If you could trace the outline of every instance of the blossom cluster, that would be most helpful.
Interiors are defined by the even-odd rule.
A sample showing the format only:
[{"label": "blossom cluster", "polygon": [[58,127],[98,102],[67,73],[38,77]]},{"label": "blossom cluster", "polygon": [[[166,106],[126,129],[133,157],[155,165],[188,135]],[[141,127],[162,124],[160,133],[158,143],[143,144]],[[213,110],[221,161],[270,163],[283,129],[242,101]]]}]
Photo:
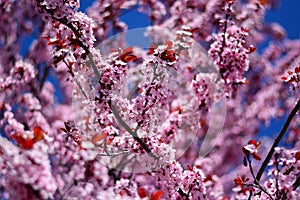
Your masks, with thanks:
[{"label": "blossom cluster", "polygon": [[288,70],[288,75],[289,76],[285,77],[286,76],[282,77],[282,81],[283,80],[286,82],[290,83],[291,85],[292,90],[296,91],[294,90],[299,89],[300,75],[300,67],[296,67],[294,71],[295,72],[289,71]]},{"label": "blossom cluster", "polygon": [[[275,7],[277,0],[229,0],[177,1],[141,0],[119,1],[98,0],[88,8],[86,13],[79,11],[80,0],[24,0],[14,1],[1,1],[0,35],[0,199],[144,199],[152,200],[175,199],[299,199],[299,169],[300,157],[299,111],[300,103],[297,95],[290,95],[283,82],[289,83],[294,91],[298,91],[300,76],[300,40],[286,40],[285,30],[277,23],[267,24],[264,19],[267,9]],[[145,48],[144,44],[132,46],[127,40],[129,31],[117,35],[128,28],[123,19],[133,11],[142,13],[152,23],[143,33],[149,40]],[[280,133],[285,140],[260,137],[261,130],[276,118],[282,119],[288,116]],[[266,39],[272,40],[266,48],[256,52],[256,48]],[[27,45],[28,36],[33,39],[32,44]],[[292,71],[288,70],[293,66],[298,66]]]},{"label": "blossom cluster", "polygon": [[234,25],[229,25],[225,33],[221,33],[216,36],[216,42],[212,43],[211,48],[209,52],[211,56],[215,61],[215,64],[219,67],[221,76],[227,84],[234,84],[245,83],[245,79],[244,74],[248,69],[249,65],[247,57],[248,57],[249,50],[245,46],[245,40],[248,34],[248,30],[241,28],[241,29]]},{"label": "blossom cluster", "polygon": [[95,39],[92,28],[93,28],[93,23],[92,19],[82,12],[78,12],[79,5],[79,1],[52,1],[34,1],[36,8],[43,18],[45,22],[53,26],[44,32],[44,36],[49,42],[47,44],[53,46],[54,64],[56,64],[62,61],[67,62],[70,66],[72,68],[73,63],[79,64],[83,64],[83,61],[92,50],[93,44]]},{"label": "blossom cluster", "polygon": [[179,163],[173,162],[156,172],[157,176],[158,182],[163,191],[167,191],[166,198],[173,199],[181,198],[186,199],[205,199],[206,195],[206,190],[203,184],[204,179],[204,175],[199,166],[193,167],[188,166],[188,169],[184,170]]}]

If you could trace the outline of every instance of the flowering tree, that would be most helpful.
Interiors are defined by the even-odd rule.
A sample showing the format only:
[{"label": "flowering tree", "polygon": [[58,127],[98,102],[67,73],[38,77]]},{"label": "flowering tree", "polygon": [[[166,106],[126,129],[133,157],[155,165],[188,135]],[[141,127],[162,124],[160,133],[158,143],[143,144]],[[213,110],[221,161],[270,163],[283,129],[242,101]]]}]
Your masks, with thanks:
[{"label": "flowering tree", "polygon": [[[0,141],[0,195],[2,199],[147,199],[151,200],[168,199],[300,199],[300,137],[299,126],[300,40],[292,41],[286,38],[284,29],[278,23],[268,24],[263,21],[266,10],[275,7],[279,1],[273,0],[248,0],[156,1],[132,0],[128,1],[104,0],[95,1],[86,13],[79,12],[79,0],[1,0],[0,35],[0,117],[1,136]],[[119,19],[123,13],[134,8],[148,16],[151,26],[142,29],[147,44],[131,46],[127,40],[128,36],[135,37],[139,31],[127,31],[127,25]],[[283,128],[273,137],[257,137],[263,124],[268,127],[273,118],[285,118]],[[268,38],[269,42],[267,47],[260,52],[255,49]],[[34,40],[28,48],[23,46],[29,40]]]}]

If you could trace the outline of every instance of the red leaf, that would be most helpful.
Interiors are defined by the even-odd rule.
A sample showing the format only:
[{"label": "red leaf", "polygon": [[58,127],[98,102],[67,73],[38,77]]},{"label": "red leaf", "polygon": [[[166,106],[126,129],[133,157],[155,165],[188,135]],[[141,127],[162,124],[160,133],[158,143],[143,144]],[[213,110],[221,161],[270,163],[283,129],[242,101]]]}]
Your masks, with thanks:
[{"label": "red leaf", "polygon": [[250,46],[248,49],[250,54],[251,53],[252,53],[256,51],[256,47]]},{"label": "red leaf", "polygon": [[256,140],[251,140],[247,143],[250,144],[256,145],[255,146],[257,149],[261,144],[261,142],[257,142]]},{"label": "red leaf", "polygon": [[50,39],[50,37],[48,36],[43,36],[45,37],[41,37],[49,41]]},{"label": "red leaf", "polygon": [[268,4],[268,1],[266,0],[260,0],[260,3],[265,6],[266,5]]},{"label": "red leaf", "polygon": [[119,195],[123,196],[127,196],[131,193],[130,192],[128,189],[124,188],[119,192]]},{"label": "red leaf", "polygon": [[166,46],[167,44],[167,49],[171,48],[173,44],[171,41],[167,40],[165,43]]},{"label": "red leaf", "polygon": [[287,80],[287,77],[282,77],[280,78],[284,81]]},{"label": "red leaf", "polygon": [[148,196],[148,194],[146,190],[144,188],[140,187],[139,189],[138,187],[138,194],[140,198],[144,198]]},{"label": "red leaf", "polygon": [[243,182],[241,178],[239,177],[238,177],[234,179],[234,182],[236,186],[239,185],[243,185]]},{"label": "red leaf", "polygon": [[157,45],[153,44],[152,44],[149,46],[148,55],[152,55],[154,52],[154,51],[157,47]]},{"label": "red leaf", "polygon": [[137,60],[137,56],[133,55],[129,55],[125,56],[122,60],[122,61],[127,63],[132,61]]},{"label": "red leaf", "polygon": [[300,151],[298,151],[295,155],[296,161],[300,160]]},{"label": "red leaf", "polygon": [[32,149],[35,142],[33,140],[29,139],[25,139],[23,143],[19,145],[21,145],[24,149]]},{"label": "red leaf", "polygon": [[167,62],[172,62],[176,61],[175,52],[174,50],[165,50],[162,54],[161,52],[161,56],[160,56],[162,60],[169,61]]},{"label": "red leaf", "polygon": [[251,140],[247,143],[250,144],[256,145],[257,141],[256,143],[256,140]]},{"label": "red leaf", "polygon": [[257,142],[255,146],[257,147],[255,148],[259,148],[261,146],[261,142],[259,142],[261,141]]},{"label": "red leaf", "polygon": [[95,144],[99,141],[105,139],[108,135],[108,133],[106,132],[103,133],[94,135],[92,138],[92,143]]},{"label": "red leaf", "polygon": [[34,135],[33,141],[36,142],[42,140],[44,137],[44,132],[39,126],[35,126],[37,127],[34,127],[33,131]]},{"label": "red leaf", "polygon": [[163,195],[163,191],[159,190],[155,192],[154,192],[151,196],[150,200],[159,200]]},{"label": "red leaf", "polygon": [[107,144],[111,144],[113,142],[114,138],[111,138],[107,140]]},{"label": "red leaf", "polygon": [[187,167],[189,171],[193,171],[193,168],[189,165],[187,165]]},{"label": "red leaf", "polygon": [[296,67],[295,70],[296,73],[300,73],[300,67]]},{"label": "red leaf", "polygon": [[258,155],[260,154],[254,153],[252,155],[254,159],[259,160],[261,160],[261,157]]},{"label": "red leaf", "polygon": [[133,53],[133,48],[131,47],[127,47],[129,48],[124,49],[122,53],[123,54],[129,54]]},{"label": "red leaf", "polygon": [[242,31],[249,32],[249,30],[243,27],[242,28],[241,27]]},{"label": "red leaf", "polygon": [[54,41],[52,42],[48,42],[47,46],[48,44],[48,46],[52,46],[56,44],[57,42],[58,41]]},{"label": "red leaf", "polygon": [[131,47],[127,47],[129,48],[124,49],[119,57],[120,61],[121,59],[122,61],[127,63],[133,61],[137,59],[137,57],[131,53],[133,53],[133,48]]},{"label": "red leaf", "polygon": [[34,141],[30,139],[26,139],[19,133],[15,134],[12,137],[22,148],[27,149],[32,149],[33,147]]}]

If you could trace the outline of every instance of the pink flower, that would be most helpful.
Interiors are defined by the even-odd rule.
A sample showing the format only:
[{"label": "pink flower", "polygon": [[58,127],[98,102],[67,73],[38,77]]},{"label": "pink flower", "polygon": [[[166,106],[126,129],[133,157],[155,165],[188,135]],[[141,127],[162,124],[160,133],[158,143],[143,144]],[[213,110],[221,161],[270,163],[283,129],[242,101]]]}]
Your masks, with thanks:
[{"label": "pink flower", "polygon": [[252,155],[254,159],[259,160],[261,160],[261,158],[259,154],[257,153],[258,151],[257,149],[260,147],[261,143],[262,142],[256,142],[256,140],[250,140],[247,145],[243,146],[242,151],[243,149],[243,151],[247,158],[248,157],[251,155]]},{"label": "pink flower", "polygon": [[300,66],[297,67],[296,66],[294,72],[290,71],[288,71],[288,76],[282,76],[284,77],[280,78],[286,82],[290,83],[291,85],[292,90],[294,90],[299,89],[300,85]]},{"label": "pink flower", "polygon": [[249,188],[247,188],[246,183],[247,185],[246,181],[247,183],[250,179],[251,178],[246,178],[246,175],[241,175],[243,176],[238,176],[238,177],[234,179],[235,186],[235,188],[236,186],[239,193],[242,193],[246,194],[249,190]]}]

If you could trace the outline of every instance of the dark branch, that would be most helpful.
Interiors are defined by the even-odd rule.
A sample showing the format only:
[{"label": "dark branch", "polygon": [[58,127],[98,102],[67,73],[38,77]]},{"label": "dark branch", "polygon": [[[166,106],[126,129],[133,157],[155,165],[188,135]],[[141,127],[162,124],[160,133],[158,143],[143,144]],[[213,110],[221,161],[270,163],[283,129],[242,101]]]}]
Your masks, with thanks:
[{"label": "dark branch", "polygon": [[275,146],[276,148],[284,135],[290,124],[293,118],[296,114],[300,107],[300,98],[297,103],[289,115],[284,125],[274,142],[270,150],[262,164],[256,176],[256,180],[258,181],[260,180],[265,169],[267,165],[272,157],[275,150]]},{"label": "dark branch", "polygon": [[136,132],[131,130],[131,129],[123,120],[114,106],[114,104],[113,106],[110,100],[109,102],[108,102],[111,109],[118,122],[125,128],[125,130],[129,132],[130,134],[140,145],[148,154],[156,160],[158,160],[158,158],[157,156],[153,154],[151,150],[143,140],[139,137],[138,136]]}]

